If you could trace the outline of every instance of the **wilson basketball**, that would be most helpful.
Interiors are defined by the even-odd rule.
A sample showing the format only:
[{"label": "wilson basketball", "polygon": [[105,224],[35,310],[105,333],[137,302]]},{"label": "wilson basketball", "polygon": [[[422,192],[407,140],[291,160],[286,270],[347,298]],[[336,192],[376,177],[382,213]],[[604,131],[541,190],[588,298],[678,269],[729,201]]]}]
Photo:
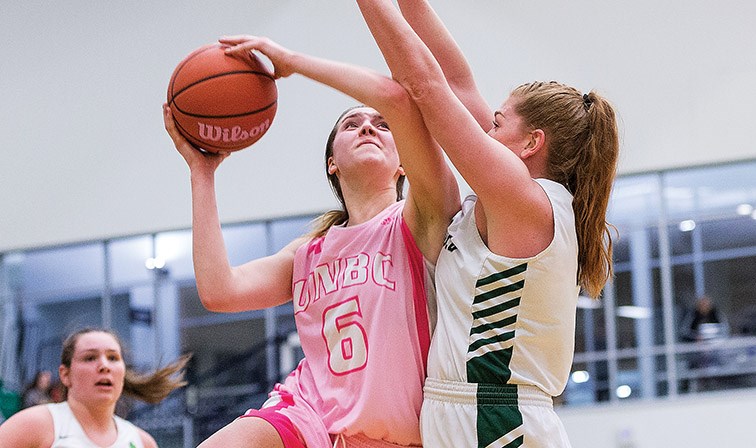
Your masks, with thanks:
[{"label": "wilson basketball", "polygon": [[195,49],[177,65],[170,79],[167,97],[177,128],[186,139],[196,146],[210,152],[231,152],[246,148],[258,141],[269,129],[276,114],[278,93],[274,78],[260,60],[250,52],[246,52],[245,60],[224,54],[225,45],[211,44]]}]

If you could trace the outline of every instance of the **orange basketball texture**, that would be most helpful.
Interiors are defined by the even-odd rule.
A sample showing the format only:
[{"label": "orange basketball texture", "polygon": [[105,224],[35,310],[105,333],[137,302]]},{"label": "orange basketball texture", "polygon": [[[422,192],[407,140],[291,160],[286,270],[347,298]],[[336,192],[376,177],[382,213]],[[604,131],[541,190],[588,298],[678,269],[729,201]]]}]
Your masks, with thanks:
[{"label": "orange basketball texture", "polygon": [[209,44],[194,50],[179,63],[171,76],[167,97],[177,127],[183,136],[193,144],[209,152],[231,152],[249,147],[263,136],[270,127],[276,114],[278,93],[274,78],[259,59],[252,53],[245,53],[246,60],[226,55],[224,51],[227,47],[220,44]]}]

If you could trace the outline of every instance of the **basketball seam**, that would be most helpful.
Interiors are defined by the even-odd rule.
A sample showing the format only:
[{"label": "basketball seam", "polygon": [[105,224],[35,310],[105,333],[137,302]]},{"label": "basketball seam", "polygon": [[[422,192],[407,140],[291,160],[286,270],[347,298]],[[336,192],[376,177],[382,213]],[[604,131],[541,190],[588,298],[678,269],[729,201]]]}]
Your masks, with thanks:
[{"label": "basketball seam", "polygon": [[169,103],[172,103],[176,95],[174,92],[174,87],[176,79],[183,68],[187,64],[193,59],[199,55],[207,51],[212,50],[220,46],[220,44],[214,44],[208,46],[204,49],[198,52],[192,56],[183,60],[175,70],[170,82],[170,90],[171,98],[169,98]]},{"label": "basketball seam", "polygon": [[274,78],[267,73],[253,70],[236,70],[238,71],[226,72],[202,78],[191,83],[185,86],[177,92],[173,92],[173,101],[182,93],[192,87],[203,82],[213,79],[231,75],[246,74],[250,74],[262,76],[271,80],[275,82]]},{"label": "basketball seam", "polygon": [[207,115],[197,114],[189,112],[183,111],[177,104],[175,108],[178,112],[189,117],[198,118],[213,119],[230,118],[234,118],[257,114],[266,110],[272,107],[277,104],[277,100],[276,100],[264,107],[256,110],[236,114],[224,115]]}]

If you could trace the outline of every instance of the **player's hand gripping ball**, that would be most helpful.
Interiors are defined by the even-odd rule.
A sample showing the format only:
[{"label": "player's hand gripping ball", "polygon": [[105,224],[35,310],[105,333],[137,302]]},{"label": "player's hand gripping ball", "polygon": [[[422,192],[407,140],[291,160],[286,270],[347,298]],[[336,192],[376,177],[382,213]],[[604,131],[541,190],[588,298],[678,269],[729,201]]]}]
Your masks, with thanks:
[{"label": "player's hand gripping ball", "polygon": [[226,55],[224,50],[229,47],[219,44],[210,44],[194,50],[179,63],[171,77],[167,95],[168,104],[172,112],[177,129],[192,144],[209,152],[231,152],[246,148],[258,141],[269,129],[276,114],[278,93],[274,78],[262,62],[251,51],[245,54],[246,60]]}]

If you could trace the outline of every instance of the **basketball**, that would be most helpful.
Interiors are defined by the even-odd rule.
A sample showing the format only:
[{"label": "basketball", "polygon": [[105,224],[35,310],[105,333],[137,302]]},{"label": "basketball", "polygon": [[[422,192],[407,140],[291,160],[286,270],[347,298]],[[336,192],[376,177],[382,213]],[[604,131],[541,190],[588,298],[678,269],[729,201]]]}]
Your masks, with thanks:
[{"label": "basketball", "polygon": [[196,146],[209,152],[231,152],[246,148],[258,141],[269,129],[276,114],[278,93],[274,78],[259,58],[250,52],[246,53],[245,60],[235,56],[227,56],[224,51],[228,47],[220,44],[209,44],[194,50],[177,65],[170,79],[167,97],[177,128],[186,139]]}]

